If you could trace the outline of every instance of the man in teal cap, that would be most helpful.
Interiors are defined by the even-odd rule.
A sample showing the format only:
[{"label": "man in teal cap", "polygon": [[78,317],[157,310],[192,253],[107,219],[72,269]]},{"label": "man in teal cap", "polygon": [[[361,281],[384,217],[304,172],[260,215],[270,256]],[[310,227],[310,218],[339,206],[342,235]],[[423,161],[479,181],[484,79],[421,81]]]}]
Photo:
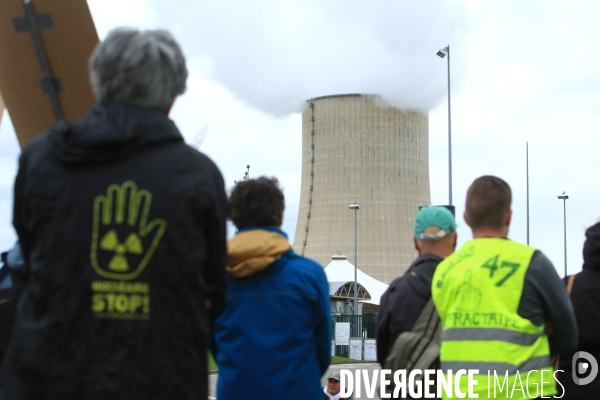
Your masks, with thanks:
[{"label": "man in teal cap", "polygon": [[415,323],[431,296],[431,281],[437,266],[442,260],[454,252],[457,242],[456,225],[454,215],[445,207],[432,206],[421,208],[416,216],[413,242],[419,256],[411,265],[404,275],[393,281],[381,298],[377,326],[377,360],[383,367],[386,359],[397,337],[403,332],[412,330]]}]

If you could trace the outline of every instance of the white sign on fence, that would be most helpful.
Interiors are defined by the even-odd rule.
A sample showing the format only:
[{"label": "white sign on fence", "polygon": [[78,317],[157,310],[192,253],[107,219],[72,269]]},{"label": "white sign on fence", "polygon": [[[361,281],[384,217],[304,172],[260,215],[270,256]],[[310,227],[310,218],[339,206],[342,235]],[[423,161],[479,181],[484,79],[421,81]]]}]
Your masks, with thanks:
[{"label": "white sign on fence", "polygon": [[335,327],[335,342],[336,346],[343,345],[349,346],[350,336],[350,322],[336,322]]},{"label": "white sign on fence", "polygon": [[362,360],[362,352],[363,348],[362,347],[363,339],[361,338],[351,338],[350,341],[349,354],[349,358],[351,359],[358,360]]},{"label": "white sign on fence", "polygon": [[364,342],[364,360],[367,361],[377,361],[377,357],[376,340],[374,339],[365,339]]}]

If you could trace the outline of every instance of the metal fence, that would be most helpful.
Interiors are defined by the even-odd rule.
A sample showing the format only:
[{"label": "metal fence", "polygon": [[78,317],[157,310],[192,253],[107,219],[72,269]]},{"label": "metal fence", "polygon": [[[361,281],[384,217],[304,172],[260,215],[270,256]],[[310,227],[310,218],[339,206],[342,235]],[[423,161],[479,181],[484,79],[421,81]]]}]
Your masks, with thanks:
[{"label": "metal fence", "polygon": [[[377,315],[360,315],[356,316],[352,315],[331,315],[331,324],[333,337],[335,337],[335,322],[350,322],[350,337],[359,337],[372,339],[376,338]],[[349,346],[345,345],[337,346],[336,344],[335,349],[335,356],[349,357]]]}]

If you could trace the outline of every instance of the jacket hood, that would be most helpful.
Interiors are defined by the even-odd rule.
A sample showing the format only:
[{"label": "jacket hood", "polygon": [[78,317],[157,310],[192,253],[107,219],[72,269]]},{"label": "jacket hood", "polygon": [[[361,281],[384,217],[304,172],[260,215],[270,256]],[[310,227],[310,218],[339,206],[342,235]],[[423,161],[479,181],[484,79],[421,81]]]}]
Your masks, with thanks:
[{"label": "jacket hood", "polygon": [[54,125],[48,132],[52,153],[61,161],[69,163],[94,162],[104,162],[122,159],[142,147],[173,141],[183,141],[182,137],[174,123],[160,110],[114,101],[107,101],[95,104],[83,118],[72,123],[60,122]]},{"label": "jacket hood", "polygon": [[229,274],[235,278],[246,277],[257,273],[263,270],[291,249],[291,247],[286,238],[280,233],[258,229],[240,232],[227,242],[228,261],[228,265],[226,269]]},{"label": "jacket hood", "polygon": [[600,222],[591,227],[586,230],[586,240],[584,244],[583,251],[583,258],[584,260],[583,269],[591,269],[600,271]]}]

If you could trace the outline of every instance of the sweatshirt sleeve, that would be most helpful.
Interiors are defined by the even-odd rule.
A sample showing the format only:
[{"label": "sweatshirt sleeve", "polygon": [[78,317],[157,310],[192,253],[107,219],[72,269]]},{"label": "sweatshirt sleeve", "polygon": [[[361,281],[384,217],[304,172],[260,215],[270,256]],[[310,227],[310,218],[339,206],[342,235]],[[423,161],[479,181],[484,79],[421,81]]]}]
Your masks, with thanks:
[{"label": "sweatshirt sleeve", "polygon": [[212,326],[224,308],[225,304],[226,288],[226,272],[225,268],[227,264],[226,239],[227,200],[223,178],[214,163],[211,168],[212,182],[211,204],[206,216],[205,235],[207,241],[208,253],[207,265],[204,269],[204,278],[206,283],[207,291],[206,295],[212,306],[209,312]]},{"label": "sweatshirt sleeve", "polygon": [[315,333],[317,344],[318,358],[320,373],[321,377],[326,372],[331,362],[331,315],[329,296],[329,285],[323,269],[319,266],[317,270],[317,298],[315,306],[315,313],[314,317],[315,327]]},{"label": "sweatshirt sleeve", "polygon": [[558,275],[552,263],[543,253],[536,251],[533,256],[529,267],[526,273],[523,291],[518,310],[519,315],[530,320],[536,325],[540,325],[549,321],[553,329],[552,333],[549,337],[551,355],[568,355],[573,353],[576,349],[578,337],[578,331],[571,302],[566,291],[564,284]]}]

